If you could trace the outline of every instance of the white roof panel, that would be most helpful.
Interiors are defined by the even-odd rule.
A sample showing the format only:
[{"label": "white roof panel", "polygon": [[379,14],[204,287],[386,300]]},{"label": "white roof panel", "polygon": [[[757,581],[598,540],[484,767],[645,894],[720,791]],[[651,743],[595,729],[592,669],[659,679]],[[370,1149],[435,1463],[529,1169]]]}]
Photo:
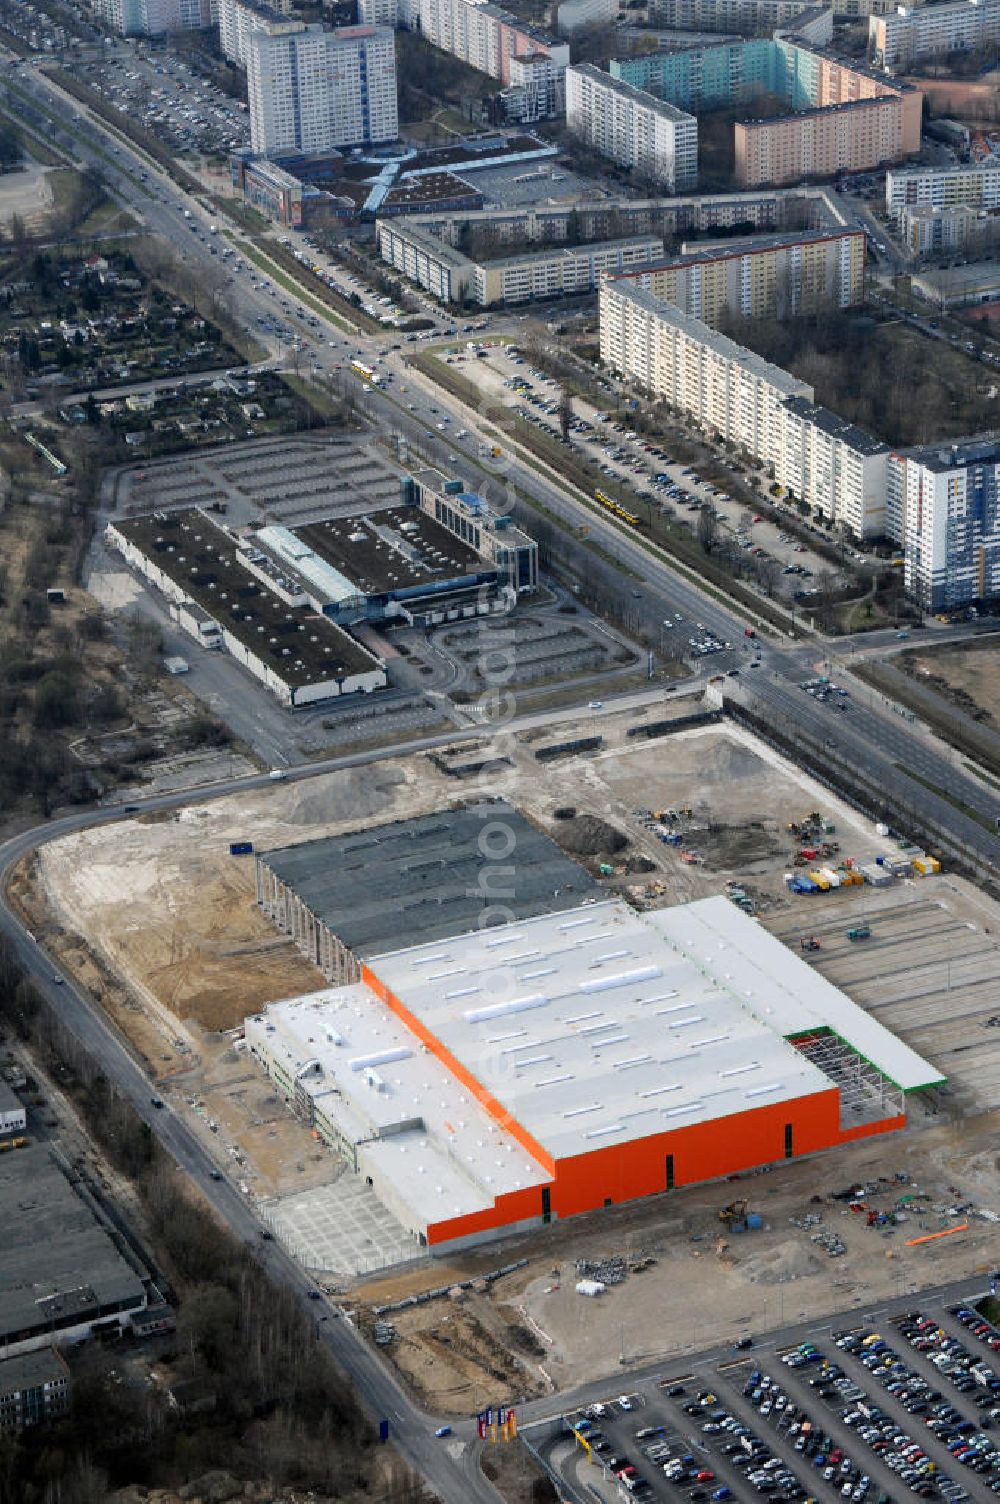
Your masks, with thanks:
[{"label": "white roof panel", "polygon": [[745,1003],[786,1039],[820,1029],[830,1029],[905,1092],[941,1083],[942,1074],[757,922],[749,918],[724,897],[713,897],[680,907],[656,911],[645,916],[666,938],[699,965],[736,987]]}]

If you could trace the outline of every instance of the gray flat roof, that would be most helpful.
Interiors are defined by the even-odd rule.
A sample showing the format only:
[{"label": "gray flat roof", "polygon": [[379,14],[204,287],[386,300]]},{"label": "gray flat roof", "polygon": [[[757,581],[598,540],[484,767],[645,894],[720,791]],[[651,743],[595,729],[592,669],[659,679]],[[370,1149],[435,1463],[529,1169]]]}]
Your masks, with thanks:
[{"label": "gray flat roof", "polygon": [[471,547],[413,505],[380,510],[376,515],[325,519],[293,528],[295,535],[321,558],[354,583],[364,596],[409,592],[440,584],[448,580],[496,574],[496,570]]},{"label": "gray flat roof", "polygon": [[0,1113],[23,1107],[23,1104],[10,1085],[0,1076]]},{"label": "gray flat roof", "polygon": [[114,527],[149,558],[199,606],[291,686],[300,687],[371,670],[378,665],[374,657],[331,621],[306,607],[290,607],[261,584],[240,561],[233,536],[196,508],[114,521]]},{"label": "gray flat roof", "polygon": [[48,1347],[37,1351],[23,1354],[0,1360],[0,1395],[9,1394],[15,1391],[39,1386],[46,1383],[68,1380],[68,1371],[64,1362],[53,1349]]},{"label": "gray flat roof", "polygon": [[355,954],[365,957],[396,947],[404,934],[430,941],[492,924],[570,909],[601,893],[595,880],[505,801],[488,801],[262,853],[258,859],[285,885],[292,888],[309,910]]},{"label": "gray flat roof", "polygon": [[9,1153],[0,1160],[0,1305],[0,1344],[94,1320],[112,1310],[141,1306],[145,1298],[144,1283],[137,1269],[124,1257],[101,1221],[73,1188],[45,1147],[37,1144]]}]

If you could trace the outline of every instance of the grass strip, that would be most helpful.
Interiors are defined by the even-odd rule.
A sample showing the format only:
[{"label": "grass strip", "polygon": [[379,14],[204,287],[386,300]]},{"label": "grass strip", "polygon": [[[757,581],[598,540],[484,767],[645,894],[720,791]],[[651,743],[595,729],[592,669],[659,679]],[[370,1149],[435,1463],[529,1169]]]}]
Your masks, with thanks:
[{"label": "grass strip", "polygon": [[[596,478],[517,414],[511,413],[508,418],[513,427],[513,439],[556,472],[561,481],[575,488],[586,508],[624,536],[633,538],[658,559],[688,578],[702,590],[729,609],[735,604],[782,633],[802,631],[794,620],[711,567],[710,561],[691,549],[687,550],[676,534],[670,533],[669,544],[656,538],[652,526],[648,533],[627,528],[592,500],[591,492],[598,487],[603,477]],[[472,383],[445,366],[433,355],[421,354],[410,357],[411,364],[468,406],[475,409],[480,395]],[[637,499],[633,504],[640,512],[647,504]],[[526,497],[527,503],[537,506],[534,498]]]}]

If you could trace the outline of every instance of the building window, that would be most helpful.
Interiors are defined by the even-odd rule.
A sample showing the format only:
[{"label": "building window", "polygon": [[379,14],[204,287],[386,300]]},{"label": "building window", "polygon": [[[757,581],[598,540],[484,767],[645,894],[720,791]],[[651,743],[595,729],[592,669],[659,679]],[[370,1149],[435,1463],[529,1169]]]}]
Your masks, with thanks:
[{"label": "building window", "polygon": [[793,1139],[793,1125],[787,1122],[784,1127],[784,1158],[789,1159],[794,1156]]}]

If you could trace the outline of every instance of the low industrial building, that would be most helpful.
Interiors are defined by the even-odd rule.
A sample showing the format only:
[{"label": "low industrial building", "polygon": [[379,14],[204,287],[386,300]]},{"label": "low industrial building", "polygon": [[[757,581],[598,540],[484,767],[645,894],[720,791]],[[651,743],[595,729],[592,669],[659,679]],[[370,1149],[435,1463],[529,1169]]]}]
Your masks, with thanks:
[{"label": "low industrial building", "polygon": [[0,1360],[0,1431],[16,1431],[66,1415],[71,1407],[71,1380],[68,1366],[60,1354],[51,1346]]},{"label": "low industrial building", "polygon": [[401,932],[410,931],[431,939],[566,907],[596,897],[601,891],[588,874],[504,800],[475,802],[433,814],[308,842],[256,856],[256,900],[263,911],[331,981],[342,983],[360,981],[363,960],[392,946]]},{"label": "low industrial building", "polygon": [[603,275],[650,262],[663,252],[662,237],[647,234],[568,245],[550,244],[504,256],[471,256],[440,238],[422,217],[404,220],[380,219],[377,225],[377,244],[382,259],[443,303],[475,303],[483,307],[530,302],[540,299],[596,290]]},{"label": "low industrial building", "polygon": [[684,245],[685,254],[619,275],[715,328],[727,314],[755,319],[794,316],[828,307],[849,307],[863,303],[865,279],[865,234],[859,229],[793,234],[771,235],[702,248]]},{"label": "low industrial building", "polygon": [[27,1119],[26,1108],[12,1088],[4,1079],[0,1078],[0,1139],[7,1139],[25,1132]]},{"label": "low industrial building", "polygon": [[568,1217],[824,1150],[904,1126],[908,1095],[941,1083],[941,1074],[722,896],[639,915],[619,900],[576,903],[567,894],[562,908],[484,928],[460,922],[451,934],[403,920],[396,933],[420,936],[417,944],[368,956],[356,982],[274,1004],[246,1023],[246,1044],[294,1110],[362,1175],[419,1246],[440,1253]]},{"label": "low industrial building", "polygon": [[9,1357],[89,1336],[94,1331],[128,1329],[132,1313],[142,1312],[147,1303],[146,1275],[81,1186],[73,1186],[44,1145],[32,1145],[0,1157],[0,1298],[0,1352]]},{"label": "low industrial building", "polygon": [[449,620],[507,611],[514,601],[503,570],[475,548],[416,507],[404,506],[366,516],[330,518],[292,528],[265,526],[242,539],[238,557],[246,569],[290,606],[308,605],[329,621],[350,627],[363,622],[432,625]]},{"label": "low industrial building", "polygon": [[911,285],[914,291],[940,309],[945,309],[993,302],[1000,299],[1000,261],[972,262],[966,265],[923,271],[911,278]]},{"label": "low industrial building", "polygon": [[105,537],[137,572],[157,586],[170,603],[173,618],[204,647],[223,647],[284,704],[292,707],[383,687],[387,683],[383,663],[345,632],[305,604],[293,605],[252,575],[233,536],[198,508],[154,514],[109,523]]}]

